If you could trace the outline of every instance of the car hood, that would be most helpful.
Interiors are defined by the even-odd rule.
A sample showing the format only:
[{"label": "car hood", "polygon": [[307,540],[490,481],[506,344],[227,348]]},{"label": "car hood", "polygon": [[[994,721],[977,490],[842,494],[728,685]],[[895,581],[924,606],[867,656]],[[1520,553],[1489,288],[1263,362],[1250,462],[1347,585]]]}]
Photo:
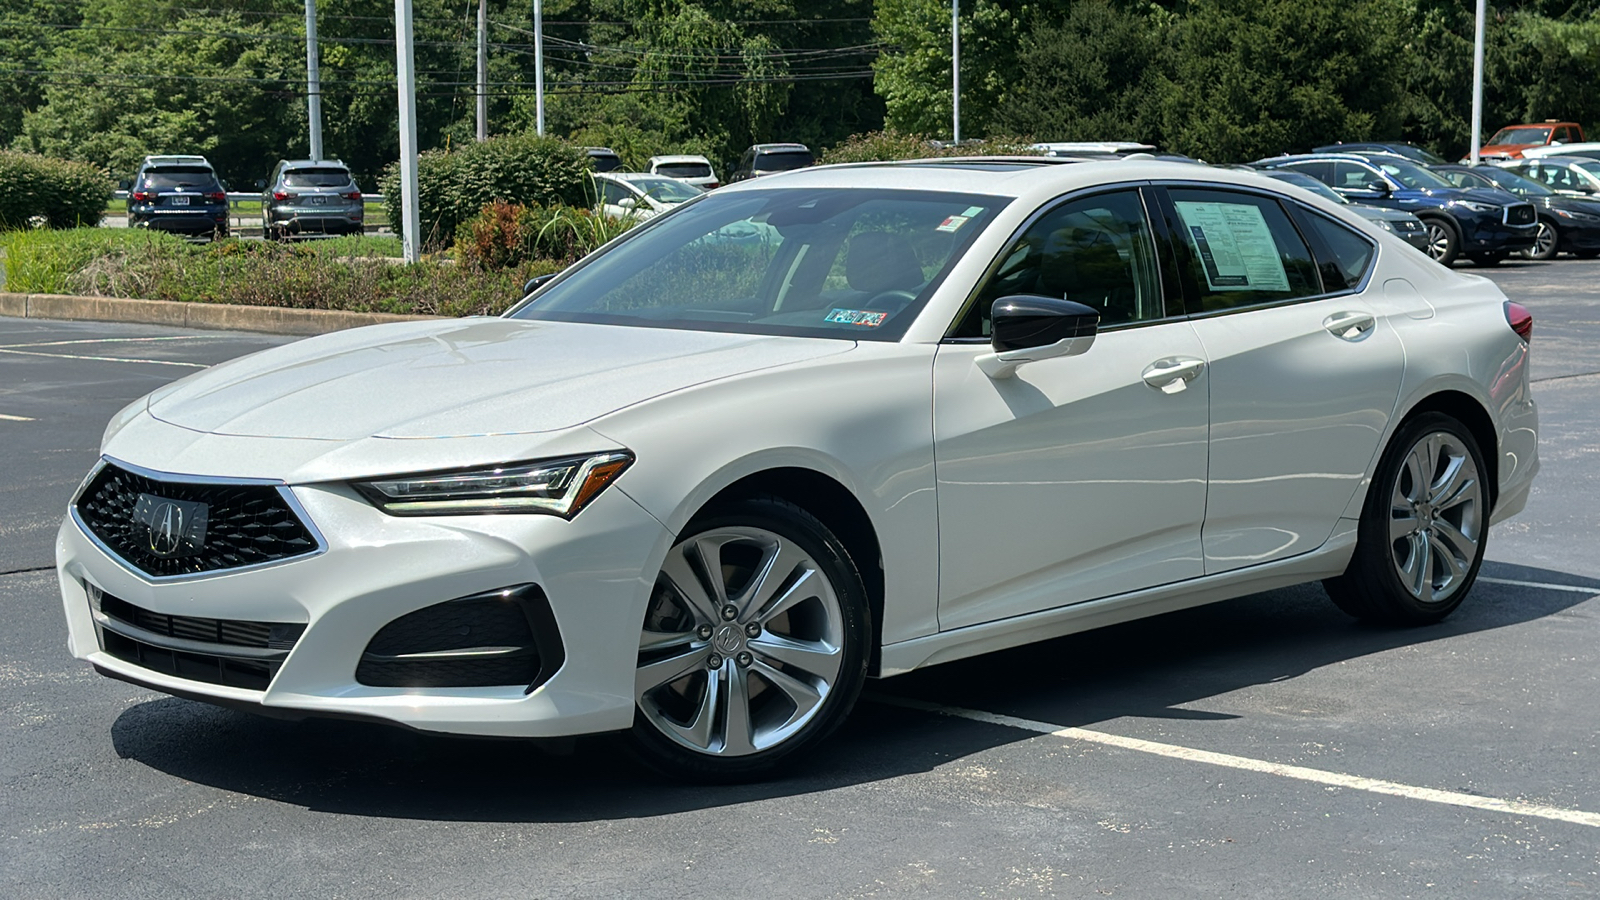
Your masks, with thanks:
[{"label": "car hood", "polygon": [[1371,221],[1410,221],[1416,218],[1413,214],[1403,210],[1360,204],[1351,204],[1350,210]]},{"label": "car hood", "polygon": [[213,434],[346,441],[368,438],[433,438],[537,433],[571,428],[630,405],[701,383],[847,351],[856,345],[848,341],[507,319],[481,318],[374,326],[317,337],[229,362],[177,382],[151,395],[147,409],[154,418],[186,429]]},{"label": "car hood", "polygon": [[1557,194],[1530,198],[1546,208],[1562,209],[1596,216],[1600,216],[1600,200],[1594,200]]}]

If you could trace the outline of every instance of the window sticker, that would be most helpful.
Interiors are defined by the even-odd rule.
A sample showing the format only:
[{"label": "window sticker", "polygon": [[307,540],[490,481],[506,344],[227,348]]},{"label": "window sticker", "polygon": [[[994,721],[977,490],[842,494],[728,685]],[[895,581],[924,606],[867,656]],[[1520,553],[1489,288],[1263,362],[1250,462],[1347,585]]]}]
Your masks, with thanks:
[{"label": "window sticker", "polygon": [[942,223],[936,228],[936,231],[943,232],[955,232],[968,221],[970,217],[953,215],[944,219]]},{"label": "window sticker", "polygon": [[961,215],[966,218],[971,218],[980,215],[984,212],[984,207],[972,206],[964,211]]},{"label": "window sticker", "polygon": [[857,310],[838,308],[834,308],[825,317],[824,322],[874,328],[880,326],[886,321],[888,315],[887,311],[864,310]]},{"label": "window sticker", "polygon": [[1190,239],[1201,259],[1209,288],[1213,291],[1289,291],[1290,287],[1282,260],[1261,210],[1253,204],[1245,204],[1175,201],[1175,205],[1188,230]]}]

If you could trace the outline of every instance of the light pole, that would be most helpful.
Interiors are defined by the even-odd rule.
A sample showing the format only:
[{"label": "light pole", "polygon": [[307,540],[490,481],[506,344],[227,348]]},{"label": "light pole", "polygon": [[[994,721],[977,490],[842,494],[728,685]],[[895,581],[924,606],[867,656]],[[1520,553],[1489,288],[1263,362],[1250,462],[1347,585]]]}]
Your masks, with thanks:
[{"label": "light pole", "polygon": [[310,160],[319,162],[322,157],[321,113],[318,42],[316,27],[316,11],[315,0],[305,0],[306,31],[307,89],[307,99]]},{"label": "light pole", "polygon": [[953,142],[959,144],[961,139],[960,132],[960,52],[959,29],[959,0],[952,0],[952,74],[953,96]]},{"label": "light pole", "polygon": [[1473,101],[1471,123],[1470,158],[1471,165],[1478,165],[1479,159],[1482,124],[1483,85],[1486,4],[1486,0],[1477,0],[1475,35]]},{"label": "light pole", "polygon": [[412,0],[395,0],[401,187],[403,256],[407,263],[417,262],[419,255],[419,229],[416,110]]},{"label": "light pole", "polygon": [[477,92],[476,139],[480,142],[487,140],[487,102],[486,83],[487,79],[486,0],[479,0],[477,42]]},{"label": "light pole", "polygon": [[544,83],[542,27],[542,0],[533,0],[534,48],[536,71],[535,75],[536,91],[536,133],[542,137],[545,133],[544,120]]}]

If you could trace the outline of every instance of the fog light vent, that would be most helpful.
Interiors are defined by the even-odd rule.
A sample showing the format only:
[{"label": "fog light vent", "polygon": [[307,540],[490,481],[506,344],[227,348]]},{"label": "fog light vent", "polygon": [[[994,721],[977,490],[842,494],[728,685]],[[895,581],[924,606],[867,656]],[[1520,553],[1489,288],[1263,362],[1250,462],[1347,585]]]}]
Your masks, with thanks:
[{"label": "fog light vent", "polygon": [[477,594],[429,606],[393,620],[372,637],[355,672],[358,683],[375,687],[422,688],[520,686],[530,691],[549,679],[564,661],[564,653],[548,602],[537,585],[524,585]]}]

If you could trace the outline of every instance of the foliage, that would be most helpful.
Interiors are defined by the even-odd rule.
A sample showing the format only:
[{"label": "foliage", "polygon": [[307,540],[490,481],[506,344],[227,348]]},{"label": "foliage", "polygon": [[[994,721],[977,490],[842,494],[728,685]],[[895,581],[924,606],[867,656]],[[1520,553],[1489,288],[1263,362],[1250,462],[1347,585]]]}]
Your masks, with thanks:
[{"label": "foliage", "polygon": [[456,237],[455,254],[462,265],[481,270],[491,270],[537,261],[566,265],[579,259],[633,227],[639,221],[631,218],[613,219],[587,209],[567,206],[522,205],[496,201],[483,207],[478,215],[462,224]]},{"label": "foliage", "polygon": [[[485,142],[466,145],[455,151],[430,151],[420,154],[418,164],[418,208],[423,246],[441,248],[456,236],[461,223],[495,201],[545,205],[586,205],[588,159],[581,149],[560,139],[524,134],[493,138]],[[380,178],[388,220],[400,234],[402,197],[398,164],[392,164]]]},{"label": "foliage", "polygon": [[112,193],[112,184],[103,170],[89,164],[0,150],[0,229],[29,227],[37,218],[50,228],[68,228],[83,224],[98,224]]},{"label": "foliage", "polygon": [[[878,0],[873,27],[878,37],[896,51],[884,54],[873,63],[876,89],[886,102],[886,127],[897,131],[950,137],[952,125],[952,60],[950,3],[946,0]],[[998,0],[972,0],[961,7],[961,73],[962,133],[967,136],[988,134],[993,113],[1005,104],[1008,92],[1020,80],[1016,53],[1017,35],[1027,33],[1034,21],[1037,3],[1003,3]]]},{"label": "foliage", "polygon": [[1031,139],[1018,137],[999,137],[984,139],[964,140],[958,145],[937,143],[923,135],[884,131],[851,136],[840,144],[825,151],[818,162],[824,164],[990,155],[1040,155],[1041,151],[1033,149]]},{"label": "foliage", "polygon": [[288,245],[230,240],[195,246],[167,234],[119,229],[80,229],[48,232],[13,232],[0,236],[0,246],[7,251],[8,289],[32,292],[70,293],[178,301],[415,314],[466,315],[499,313],[521,297],[521,286],[528,278],[561,270],[561,263],[537,262],[490,272],[437,262],[402,265],[381,256],[337,255],[334,241]]}]

